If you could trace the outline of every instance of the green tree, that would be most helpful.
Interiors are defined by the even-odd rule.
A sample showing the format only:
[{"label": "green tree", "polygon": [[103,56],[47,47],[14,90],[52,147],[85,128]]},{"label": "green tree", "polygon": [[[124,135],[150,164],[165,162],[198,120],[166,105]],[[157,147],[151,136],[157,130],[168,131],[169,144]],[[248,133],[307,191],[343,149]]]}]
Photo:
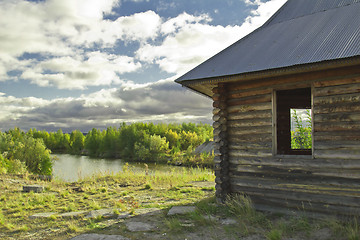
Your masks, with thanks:
[{"label": "green tree", "polygon": [[83,133],[78,130],[75,130],[71,132],[69,141],[70,143],[71,152],[74,154],[79,154],[83,151],[85,144],[85,138],[83,134]]},{"label": "green tree", "polygon": [[88,152],[90,156],[99,156],[100,150],[100,146],[102,139],[101,132],[98,130],[94,128],[86,135],[85,140],[85,148]]},{"label": "green tree", "polygon": [[20,129],[16,128],[11,130],[6,134],[0,134],[0,149],[2,157],[2,169],[6,165],[8,171],[14,171],[15,168],[20,170],[24,165],[28,171],[36,174],[51,175],[52,173],[52,161],[49,150],[45,146],[42,139],[36,139],[29,135],[25,135]]}]

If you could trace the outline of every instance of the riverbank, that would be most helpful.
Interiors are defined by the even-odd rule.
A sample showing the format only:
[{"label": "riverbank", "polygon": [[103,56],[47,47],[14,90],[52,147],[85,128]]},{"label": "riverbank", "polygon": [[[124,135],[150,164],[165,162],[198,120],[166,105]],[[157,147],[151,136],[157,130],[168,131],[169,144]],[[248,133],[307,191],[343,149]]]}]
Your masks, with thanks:
[{"label": "riverbank", "polygon": [[[151,175],[144,173],[134,173],[129,169],[125,169],[121,174],[94,177],[71,183],[67,183],[58,181],[46,182],[7,175],[0,175],[0,239],[67,239],[83,234],[94,233],[108,235],[116,235],[131,239],[244,239],[252,240],[259,239],[359,239],[359,225],[353,221],[342,223],[335,219],[329,220],[312,220],[300,215],[291,217],[282,215],[256,212],[246,198],[230,198],[226,205],[217,205],[214,200],[214,175],[199,169],[186,169],[181,173],[156,173]],[[195,206],[194,211],[181,215],[168,216],[169,210],[174,206]],[[39,185],[44,187],[44,191],[39,193],[26,193],[22,191],[24,185]],[[150,230],[132,231],[130,227],[135,221],[153,226]],[[107,215],[95,214],[88,216],[92,212],[106,209]],[[53,213],[47,215],[43,213]],[[74,215],[69,213],[79,213]]]}]

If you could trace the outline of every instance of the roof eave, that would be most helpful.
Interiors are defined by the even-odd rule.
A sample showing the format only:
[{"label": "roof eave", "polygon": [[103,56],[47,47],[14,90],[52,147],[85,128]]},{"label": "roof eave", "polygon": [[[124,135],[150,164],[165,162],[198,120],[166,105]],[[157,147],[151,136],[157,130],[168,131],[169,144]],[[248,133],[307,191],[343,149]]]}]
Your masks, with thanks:
[{"label": "roof eave", "polygon": [[216,85],[219,83],[224,83],[238,81],[242,82],[273,77],[283,76],[287,75],[318,71],[337,68],[349,66],[360,65],[360,56],[355,56],[353,57],[345,58],[341,59],[329,60],[320,62],[297,65],[259,71],[242,73],[238,74],[219,76],[207,78],[198,79],[180,80],[182,81],[174,80],[179,84],[205,96],[212,97],[212,89],[207,89],[207,91],[203,91],[199,86],[203,85],[203,87],[207,85],[211,86]]}]

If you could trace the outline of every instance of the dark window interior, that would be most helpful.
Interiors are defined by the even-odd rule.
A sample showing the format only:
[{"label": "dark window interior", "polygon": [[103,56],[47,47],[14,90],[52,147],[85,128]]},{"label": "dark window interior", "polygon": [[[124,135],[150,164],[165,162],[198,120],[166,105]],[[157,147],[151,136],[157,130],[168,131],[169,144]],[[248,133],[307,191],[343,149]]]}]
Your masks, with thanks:
[{"label": "dark window interior", "polygon": [[311,88],[301,88],[303,89],[288,90],[276,91],[276,101],[277,114],[276,118],[277,126],[277,154],[292,155],[312,155],[312,149],[291,149],[291,122],[290,109],[311,109]]}]

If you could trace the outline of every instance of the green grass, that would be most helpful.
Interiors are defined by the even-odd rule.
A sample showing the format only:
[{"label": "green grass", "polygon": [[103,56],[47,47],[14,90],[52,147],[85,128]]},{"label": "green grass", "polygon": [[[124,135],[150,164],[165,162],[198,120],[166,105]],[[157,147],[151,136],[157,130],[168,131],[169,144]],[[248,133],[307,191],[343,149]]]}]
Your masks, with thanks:
[{"label": "green grass", "polygon": [[[60,181],[42,182],[5,175],[0,175],[0,239],[39,239],[44,236],[55,240],[66,239],[79,234],[89,232],[120,234],[134,239],[141,238],[140,234],[129,233],[119,220],[110,220],[105,218],[87,219],[81,217],[76,219],[67,219],[54,215],[47,219],[32,219],[28,217],[34,214],[48,212],[63,213],[73,211],[89,211],[99,209],[113,209],[115,214],[119,215],[125,212],[135,214],[136,209],[156,207],[162,209],[163,213],[149,217],[149,222],[158,222],[159,227],[156,231],[170,239],[180,236],[186,238],[187,234],[198,232],[200,237],[218,236],[214,239],[237,239],[255,234],[260,236],[264,239],[274,240],[301,236],[301,239],[311,239],[311,233],[323,228],[331,230],[334,239],[342,239],[359,240],[360,230],[358,219],[354,218],[343,222],[336,219],[318,220],[310,219],[304,216],[291,217],[279,214],[267,214],[255,210],[249,197],[242,195],[235,195],[228,197],[225,204],[220,205],[215,202],[215,190],[213,186],[205,187],[201,184],[197,185],[196,182],[206,179],[210,183],[214,182],[214,176],[211,172],[201,169],[184,169],[180,171],[165,173],[156,172],[150,175],[143,173],[136,173],[129,169],[122,173],[114,175],[99,175],[73,183],[65,183]],[[166,213],[173,205],[194,205],[197,209],[193,213],[167,218]],[[26,184],[38,184],[46,186],[46,191],[42,193],[24,193],[19,189]],[[236,219],[236,224],[225,225],[219,224],[220,219]],[[14,180],[20,183],[14,184]]]},{"label": "green grass", "polygon": [[[151,175],[136,172],[129,168],[122,173],[110,175],[99,175],[86,178],[74,183],[67,183],[56,180],[51,182],[43,182],[7,175],[0,175],[0,239],[28,239],[27,234],[38,234],[52,227],[58,229],[54,238],[65,239],[75,234],[105,227],[103,219],[91,220],[80,219],[76,221],[60,218],[55,215],[48,219],[32,219],[28,217],[36,213],[50,212],[61,213],[77,211],[87,211],[112,208],[119,213],[123,211],[132,212],[137,208],[158,207],[164,209],[173,205],[190,204],[212,195],[212,191],[202,191],[200,187],[189,187],[188,182],[197,181],[201,179],[207,179],[213,182],[215,177],[211,171],[198,168],[192,169],[183,168],[179,171],[174,171],[167,173],[153,171]],[[23,193],[20,189],[22,185],[39,184],[45,186],[45,193]],[[15,179],[20,184],[12,184]],[[79,193],[73,189],[82,189]],[[172,188],[179,189],[172,192]]]}]

